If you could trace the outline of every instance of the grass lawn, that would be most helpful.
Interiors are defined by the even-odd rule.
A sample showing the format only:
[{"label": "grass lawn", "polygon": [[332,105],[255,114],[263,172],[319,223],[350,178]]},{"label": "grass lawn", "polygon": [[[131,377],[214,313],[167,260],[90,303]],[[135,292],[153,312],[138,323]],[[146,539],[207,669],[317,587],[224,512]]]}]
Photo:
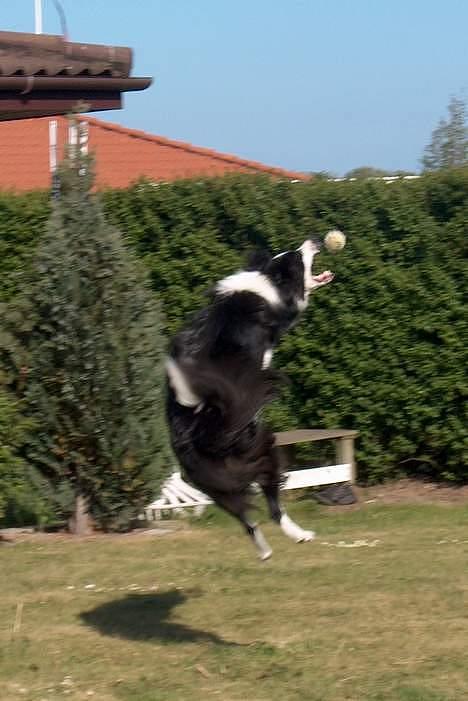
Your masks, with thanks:
[{"label": "grass lawn", "polygon": [[290,514],[306,527],[314,526],[319,535],[314,543],[295,545],[268,523],[263,529],[275,552],[267,563],[258,562],[252,547],[235,522],[215,513],[196,523],[183,523],[165,535],[100,536],[75,541],[65,536],[34,536],[12,546],[0,546],[0,701],[53,701],[60,699],[101,701],[232,701],[466,701],[468,697],[468,507],[460,506],[409,505],[392,506],[371,505],[355,510],[336,512],[304,501],[291,503]]}]

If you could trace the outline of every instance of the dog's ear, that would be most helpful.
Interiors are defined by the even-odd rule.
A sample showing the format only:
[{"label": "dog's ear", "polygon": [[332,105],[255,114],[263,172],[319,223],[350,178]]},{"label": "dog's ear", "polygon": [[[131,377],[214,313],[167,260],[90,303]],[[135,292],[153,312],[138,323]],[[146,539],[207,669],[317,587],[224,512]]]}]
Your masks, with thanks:
[{"label": "dog's ear", "polygon": [[245,268],[244,269],[248,271],[264,271],[271,259],[271,254],[266,250],[256,250],[251,252],[248,256]]}]

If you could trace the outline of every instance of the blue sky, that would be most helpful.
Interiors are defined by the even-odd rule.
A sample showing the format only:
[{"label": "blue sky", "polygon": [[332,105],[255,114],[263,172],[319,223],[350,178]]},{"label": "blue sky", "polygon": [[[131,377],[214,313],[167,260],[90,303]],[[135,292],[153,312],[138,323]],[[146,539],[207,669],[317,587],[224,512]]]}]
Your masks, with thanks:
[{"label": "blue sky", "polygon": [[[278,166],[305,171],[329,170],[339,175],[362,164],[391,169],[417,170],[424,147],[453,94],[468,96],[468,1],[458,0],[132,0],[61,0],[67,16],[71,40],[131,46],[134,50],[134,75],[154,75],[155,82],[149,90],[126,96],[124,110],[98,115],[111,121]],[[34,0],[2,0],[0,7],[0,30],[34,31]],[[45,33],[59,33],[59,22],[52,0],[43,0]]]}]

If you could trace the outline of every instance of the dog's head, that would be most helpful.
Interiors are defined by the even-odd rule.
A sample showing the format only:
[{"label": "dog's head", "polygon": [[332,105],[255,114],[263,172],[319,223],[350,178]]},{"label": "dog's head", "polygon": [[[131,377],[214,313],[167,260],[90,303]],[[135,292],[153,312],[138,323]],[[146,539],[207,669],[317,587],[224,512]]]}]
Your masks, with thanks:
[{"label": "dog's head", "polygon": [[298,249],[284,252],[271,256],[267,251],[256,251],[250,257],[246,267],[246,271],[257,271],[266,277],[275,287],[282,302],[288,305],[295,304],[300,311],[307,306],[309,294],[312,290],[329,282],[333,279],[333,273],[326,271],[317,275],[312,274],[312,267],[314,259],[320,250],[320,245],[315,239],[307,239]]}]

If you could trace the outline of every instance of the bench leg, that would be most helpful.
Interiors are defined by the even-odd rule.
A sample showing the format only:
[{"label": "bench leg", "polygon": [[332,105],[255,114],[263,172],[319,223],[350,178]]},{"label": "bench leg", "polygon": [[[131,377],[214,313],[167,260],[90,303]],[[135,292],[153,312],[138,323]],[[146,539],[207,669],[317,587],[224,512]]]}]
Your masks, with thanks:
[{"label": "bench leg", "polygon": [[292,465],[294,461],[294,446],[278,446],[274,448],[276,454],[276,458],[278,462],[280,469],[283,472],[288,470]]},{"label": "bench leg", "polygon": [[341,438],[336,440],[336,458],[338,464],[350,464],[351,466],[352,477],[351,481],[355,484],[356,478],[356,467],[354,455],[354,438]]}]

